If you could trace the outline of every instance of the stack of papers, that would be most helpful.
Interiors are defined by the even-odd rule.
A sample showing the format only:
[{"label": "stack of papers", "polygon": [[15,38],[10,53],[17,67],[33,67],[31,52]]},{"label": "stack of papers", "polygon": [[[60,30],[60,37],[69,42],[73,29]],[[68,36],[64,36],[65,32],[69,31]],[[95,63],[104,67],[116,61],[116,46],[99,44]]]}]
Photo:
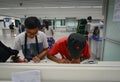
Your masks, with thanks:
[{"label": "stack of papers", "polygon": [[40,73],[40,71],[38,70],[30,70],[30,71],[16,72],[12,73],[12,82],[41,82]]}]

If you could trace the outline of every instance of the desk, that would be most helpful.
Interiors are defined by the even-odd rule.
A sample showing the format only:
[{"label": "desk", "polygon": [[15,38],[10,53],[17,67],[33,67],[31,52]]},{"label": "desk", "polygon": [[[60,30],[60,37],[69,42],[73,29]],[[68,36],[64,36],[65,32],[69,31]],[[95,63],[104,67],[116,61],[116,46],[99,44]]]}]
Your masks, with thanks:
[{"label": "desk", "polygon": [[[43,64],[59,64],[47,58],[46,58],[42,60],[38,63]],[[29,61],[31,62],[27,62],[30,63],[35,63],[33,61]]]},{"label": "desk", "polygon": [[[73,80],[75,81],[71,80],[73,81],[69,80],[65,81],[67,80],[47,80],[45,81],[40,81],[43,82],[106,82],[104,81],[79,81]],[[1,82],[13,82],[11,81],[0,81]],[[115,82],[113,81],[108,81],[111,82]],[[117,81],[116,80],[116,82],[117,82]]]},{"label": "desk", "polygon": [[0,63],[0,78],[1,82],[11,82],[11,74],[14,72],[26,71],[31,70],[40,70],[41,72],[41,77],[42,81],[40,82],[120,82],[120,77],[119,79],[120,73],[120,62],[98,62],[98,64],[47,64],[33,63],[35,64],[29,63],[12,63],[14,64],[8,63]]},{"label": "desk", "polygon": [[41,72],[41,77],[42,81],[40,82],[120,82],[120,77],[119,79],[120,73],[120,64],[119,60],[118,62],[114,62],[110,61],[112,62],[106,61],[108,62],[102,61],[98,61],[98,64],[57,64],[57,63],[52,61],[48,59],[44,59],[43,61],[42,59],[40,63],[31,63],[33,62],[25,63],[0,63],[0,80],[1,80],[0,82],[12,82],[11,79],[11,74],[14,72],[18,72],[32,70],[40,70]]},{"label": "desk", "polygon": [[[46,59],[40,60],[40,62],[37,62],[39,65],[39,63],[42,64],[59,64],[51,60],[46,57],[44,58]],[[7,63],[14,63],[12,62],[11,62],[10,58],[11,60],[11,56],[6,62]],[[35,63],[35,62],[31,61],[29,62],[27,63]]]},{"label": "desk", "polygon": [[[73,81],[69,80],[68,81],[62,80],[47,80],[45,81],[40,81],[43,82],[107,82],[105,81],[77,81],[73,80],[75,81],[71,80]],[[0,81],[1,82],[13,82],[11,81]],[[117,81],[108,81],[111,82],[119,82]]]}]

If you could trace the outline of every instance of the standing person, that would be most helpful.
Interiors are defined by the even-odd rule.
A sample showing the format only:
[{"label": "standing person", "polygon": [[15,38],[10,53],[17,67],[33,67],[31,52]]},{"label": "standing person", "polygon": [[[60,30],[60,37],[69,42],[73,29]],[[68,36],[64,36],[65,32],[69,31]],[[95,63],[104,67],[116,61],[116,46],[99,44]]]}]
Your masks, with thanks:
[{"label": "standing person", "polygon": [[49,50],[51,48],[55,41],[53,37],[54,35],[54,33],[52,27],[49,27],[49,22],[47,20],[43,20],[43,32],[47,35],[47,39],[49,46]]},{"label": "standing person", "polygon": [[25,26],[23,24],[19,23],[19,33],[21,33],[25,31]]},{"label": "standing person", "polygon": [[13,21],[9,26],[11,32],[11,36],[14,36],[14,26]]},{"label": "standing person", "polygon": [[93,32],[92,19],[93,21],[92,16],[88,16],[87,18],[87,22],[88,22],[86,26],[86,30],[88,33],[88,41],[90,48],[91,46],[91,39]]},{"label": "standing person", "polygon": [[92,20],[92,16],[88,16],[87,19],[86,31],[87,31],[90,36],[90,34],[92,29],[91,26]]},{"label": "standing person", "polygon": [[[51,49],[50,50],[48,54],[48,57],[49,59],[58,63],[79,63],[85,59],[91,58],[90,57],[90,52],[87,40],[86,39],[84,36],[78,33],[73,33],[68,36],[70,37],[64,37],[60,39],[56,42],[55,43]],[[56,57],[56,56],[59,52],[62,58],[60,58]]]},{"label": "standing person", "polygon": [[23,32],[17,36],[16,35],[14,49],[20,50],[21,48],[25,58],[26,59],[29,61],[31,61],[31,60],[35,62],[39,62],[40,60],[45,59],[43,58],[47,55],[48,51],[48,47],[47,38],[45,34],[43,32],[39,31],[40,21],[35,17],[29,17],[25,19],[25,32]]}]

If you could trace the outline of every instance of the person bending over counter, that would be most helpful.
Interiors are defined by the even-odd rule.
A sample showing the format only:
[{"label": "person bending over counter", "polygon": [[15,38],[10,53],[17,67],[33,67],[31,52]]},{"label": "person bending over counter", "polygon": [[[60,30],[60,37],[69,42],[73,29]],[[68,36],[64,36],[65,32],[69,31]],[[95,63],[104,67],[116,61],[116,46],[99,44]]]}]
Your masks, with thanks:
[{"label": "person bending over counter", "polygon": [[[58,63],[77,63],[75,64],[79,63],[78,64],[82,61],[86,59],[90,58],[90,52],[88,43],[85,37],[82,35],[78,33],[73,33],[68,36],[70,37],[64,37],[60,39],[56,42],[55,43],[52,47],[48,53],[48,56],[47,56],[49,59]],[[56,57],[56,56],[59,52],[62,58],[60,58]]]},{"label": "person bending over counter", "polygon": [[19,50],[21,50],[21,48],[24,55],[25,59],[27,59],[28,62],[32,60],[32,61],[36,62],[40,62],[40,60],[45,59],[43,58],[47,55],[48,51],[48,44],[46,35],[42,32],[40,31],[38,31],[40,26],[40,21],[35,17],[29,17],[25,19],[25,32],[23,32],[17,36],[15,38],[15,42],[14,49]]}]

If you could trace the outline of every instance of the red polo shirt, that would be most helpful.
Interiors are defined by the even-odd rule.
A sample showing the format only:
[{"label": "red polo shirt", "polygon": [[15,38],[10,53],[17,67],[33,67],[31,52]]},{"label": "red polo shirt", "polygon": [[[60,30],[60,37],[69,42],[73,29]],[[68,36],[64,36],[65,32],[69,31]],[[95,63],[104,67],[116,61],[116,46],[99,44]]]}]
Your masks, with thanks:
[{"label": "red polo shirt", "polygon": [[[68,37],[64,37],[60,39],[59,39],[52,47],[49,52],[50,55],[54,55],[53,56],[58,54],[59,52],[60,54],[62,57],[62,58],[66,58],[71,61],[72,58],[71,58],[67,49],[67,45]],[[86,40],[86,45],[80,57],[84,55],[86,57],[84,58],[89,58],[90,56],[90,52],[88,44],[88,43]]]}]

